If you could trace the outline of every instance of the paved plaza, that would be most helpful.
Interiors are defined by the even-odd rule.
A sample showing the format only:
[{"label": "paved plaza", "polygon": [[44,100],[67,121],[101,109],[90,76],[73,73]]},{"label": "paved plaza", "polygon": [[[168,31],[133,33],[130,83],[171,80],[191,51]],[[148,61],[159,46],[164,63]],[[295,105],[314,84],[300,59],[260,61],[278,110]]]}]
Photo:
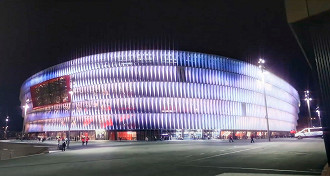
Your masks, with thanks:
[{"label": "paved plaza", "polygon": [[[50,146],[50,153],[5,160],[0,161],[0,176],[25,176],[68,175],[72,176],[97,175],[163,175],[226,175],[236,173],[249,173],[249,175],[263,174],[310,175],[320,175],[323,168],[327,160],[322,139],[305,139],[301,140],[293,139],[275,139],[270,142],[263,140],[258,140],[252,144],[247,140],[238,140],[233,143],[223,140],[173,141],[161,141],[153,142],[137,141],[133,142],[125,141],[121,142],[103,141],[92,141],[86,146],[81,146],[81,143],[75,142],[71,142],[71,149],[64,152],[56,150],[56,141],[48,141],[42,144]],[[27,143],[33,143],[36,141],[27,141]]]}]

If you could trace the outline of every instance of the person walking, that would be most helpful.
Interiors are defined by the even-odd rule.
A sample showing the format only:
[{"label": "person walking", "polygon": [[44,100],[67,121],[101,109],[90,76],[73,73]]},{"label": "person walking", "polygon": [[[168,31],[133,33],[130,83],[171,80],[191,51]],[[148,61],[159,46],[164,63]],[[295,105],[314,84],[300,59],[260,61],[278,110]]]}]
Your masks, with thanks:
[{"label": "person walking", "polygon": [[58,149],[61,150],[62,150],[62,147],[60,137],[57,138],[58,144]]},{"label": "person walking", "polygon": [[62,151],[65,151],[66,147],[66,143],[67,142],[63,141],[62,146]]},{"label": "person walking", "polygon": [[254,140],[254,134],[252,132],[250,136],[251,140],[251,144],[252,143],[256,142]]},{"label": "person walking", "polygon": [[83,136],[81,140],[82,141],[82,145],[84,145],[85,141],[85,138]]},{"label": "person walking", "polygon": [[235,141],[233,141],[233,138],[231,134],[228,136],[229,140],[230,143]]},{"label": "person walking", "polygon": [[296,137],[295,136],[296,131],[292,129],[290,132],[290,137],[292,138]]},{"label": "person walking", "polygon": [[86,146],[87,146],[89,139],[88,135],[86,138]]}]

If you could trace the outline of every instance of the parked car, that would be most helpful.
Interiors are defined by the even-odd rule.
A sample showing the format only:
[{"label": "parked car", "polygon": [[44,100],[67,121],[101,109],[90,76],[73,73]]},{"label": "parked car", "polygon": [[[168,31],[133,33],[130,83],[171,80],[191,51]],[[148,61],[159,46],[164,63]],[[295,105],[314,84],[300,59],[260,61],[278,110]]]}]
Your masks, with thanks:
[{"label": "parked car", "polygon": [[295,137],[299,139],[305,138],[316,137],[323,137],[323,134],[322,127],[316,127],[314,128],[306,128],[300,131],[295,134]]}]

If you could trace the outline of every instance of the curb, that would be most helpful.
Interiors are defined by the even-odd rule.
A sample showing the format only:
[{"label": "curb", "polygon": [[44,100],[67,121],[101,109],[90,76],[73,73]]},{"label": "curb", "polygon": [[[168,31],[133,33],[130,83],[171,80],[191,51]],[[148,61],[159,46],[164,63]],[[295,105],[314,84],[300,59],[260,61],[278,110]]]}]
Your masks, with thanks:
[{"label": "curb", "polygon": [[14,159],[27,157],[39,155],[45,154],[49,153],[49,148],[47,147],[42,147],[40,150],[34,153],[30,153],[23,155],[18,156],[14,156],[15,151],[13,150],[12,150],[8,153],[7,154],[3,152],[1,153],[0,154],[0,161]]},{"label": "curb", "polygon": [[41,155],[50,153],[48,152],[50,151],[46,151],[44,152],[35,154],[20,156],[14,157],[3,159],[1,159],[1,161],[15,159],[19,158],[23,158],[28,157]]}]

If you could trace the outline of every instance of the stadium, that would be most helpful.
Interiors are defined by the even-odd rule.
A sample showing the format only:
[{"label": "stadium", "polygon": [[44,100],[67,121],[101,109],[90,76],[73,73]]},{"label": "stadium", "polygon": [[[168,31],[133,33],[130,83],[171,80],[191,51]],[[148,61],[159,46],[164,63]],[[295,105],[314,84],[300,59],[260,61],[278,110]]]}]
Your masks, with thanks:
[{"label": "stadium", "polygon": [[269,126],[272,135],[284,134],[296,128],[300,103],[299,96],[296,90],[288,83],[270,72],[263,73],[258,66],[230,58],[215,55],[192,52],[172,50],[127,50],[89,55],[62,63],[38,72],[26,80],[21,87],[20,98],[24,120],[24,130],[29,136],[68,137],[69,130],[71,139],[89,135],[89,139],[124,140],[131,140],[186,139],[225,138],[230,134],[234,134],[235,138],[246,138],[252,133],[260,137],[265,137],[267,132],[266,109],[264,95],[266,95]]}]

